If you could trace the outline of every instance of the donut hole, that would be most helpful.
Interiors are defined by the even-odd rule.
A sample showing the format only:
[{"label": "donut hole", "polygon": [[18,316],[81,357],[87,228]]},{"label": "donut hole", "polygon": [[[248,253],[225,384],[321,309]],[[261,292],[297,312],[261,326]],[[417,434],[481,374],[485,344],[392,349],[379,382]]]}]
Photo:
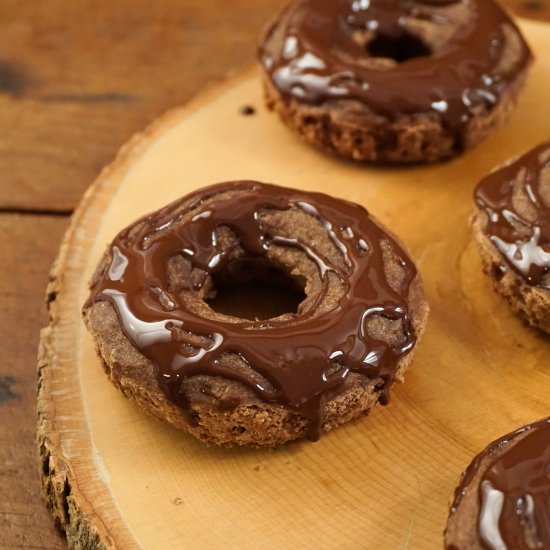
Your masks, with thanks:
[{"label": "donut hole", "polygon": [[249,257],[232,261],[221,271],[212,275],[213,283],[213,291],[206,301],[213,310],[222,314],[250,320],[264,320],[290,313],[297,313],[299,305],[305,298],[305,280],[291,276],[283,266],[264,258]]},{"label": "donut hole", "polygon": [[432,55],[432,49],[421,39],[417,36],[407,32],[403,32],[396,36],[392,36],[382,33],[377,33],[374,37],[366,46],[368,52],[372,57],[392,59],[399,64],[412,59]]}]

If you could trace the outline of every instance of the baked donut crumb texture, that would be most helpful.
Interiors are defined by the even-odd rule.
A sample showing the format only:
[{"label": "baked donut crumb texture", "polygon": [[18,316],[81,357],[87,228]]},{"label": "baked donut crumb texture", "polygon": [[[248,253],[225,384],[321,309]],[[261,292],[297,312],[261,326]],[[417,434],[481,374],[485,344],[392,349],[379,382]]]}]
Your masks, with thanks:
[{"label": "baked donut crumb texture", "polygon": [[475,191],[476,210],[473,220],[473,230],[481,256],[484,271],[492,280],[494,289],[506,299],[514,311],[531,325],[550,334],[550,142],[545,142],[490,174],[480,182]]},{"label": "baked donut crumb texture", "polygon": [[[392,381],[401,379],[424,327],[428,310],[415,266],[403,248],[360,206],[317,193],[303,192],[255,182],[231,182],[202,189],[142,219],[121,232],[110,245],[91,283],[91,295],[84,307],[84,317],[111,381],[126,395],[155,416],[208,442],[220,445],[276,445],[301,437],[318,438],[321,433],[368,412],[378,401],[387,402]],[[239,317],[212,309],[219,289],[253,284],[256,280],[268,285],[289,284],[302,296],[296,312],[285,312],[274,318],[250,315]]]},{"label": "baked donut crumb texture", "polygon": [[259,54],[263,75],[267,106],[278,113],[286,125],[297,131],[306,142],[326,151],[359,161],[390,163],[434,162],[452,157],[477,144],[503,123],[514,106],[532,58],[529,48],[514,22],[494,0],[447,0],[435,1],[369,0],[297,0],[285,9],[270,25],[262,39]]}]

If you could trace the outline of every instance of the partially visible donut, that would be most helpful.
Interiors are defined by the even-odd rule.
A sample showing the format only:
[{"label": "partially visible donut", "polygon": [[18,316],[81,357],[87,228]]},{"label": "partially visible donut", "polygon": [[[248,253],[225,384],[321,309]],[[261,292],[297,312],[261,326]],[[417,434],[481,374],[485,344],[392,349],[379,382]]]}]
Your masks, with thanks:
[{"label": "partially visible donut", "polygon": [[382,162],[431,162],[449,158],[477,144],[504,121],[513,107],[532,58],[529,48],[516,25],[494,0],[296,0],[269,26],[262,40],[259,52],[268,107],[276,111],[287,125],[298,132],[305,141],[328,152],[361,161]]},{"label": "partially visible donut", "polygon": [[[311,439],[370,410],[379,401],[387,403],[390,385],[403,377],[426,321],[428,310],[418,272],[404,248],[360,206],[324,195],[252,182],[233,182],[206,187],[140,220],[121,232],[109,247],[91,283],[91,294],[82,312],[111,381],[143,409],[208,443],[228,446],[235,445],[273,446],[305,436]],[[287,313],[271,319],[251,320],[219,313],[209,306],[219,280],[265,278],[282,271],[306,294],[296,313]]]},{"label": "partially visible donut", "polygon": [[445,549],[450,550],[529,550],[550,548],[550,418],[520,428],[492,443],[474,459],[463,474],[452,504],[445,533]]},{"label": "partially visible donut", "polygon": [[524,155],[491,173],[480,182],[475,191],[476,210],[473,220],[473,230],[481,256],[484,271],[491,277],[495,290],[506,299],[514,311],[531,325],[550,334],[550,141],[536,147]]}]

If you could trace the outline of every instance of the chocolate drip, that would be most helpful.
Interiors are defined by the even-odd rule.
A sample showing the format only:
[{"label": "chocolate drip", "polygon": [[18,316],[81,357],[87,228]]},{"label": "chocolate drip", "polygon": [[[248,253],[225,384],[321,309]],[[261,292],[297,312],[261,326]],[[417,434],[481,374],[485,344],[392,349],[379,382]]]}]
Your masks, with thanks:
[{"label": "chocolate drip", "polygon": [[[456,496],[453,511],[458,506],[465,489],[473,480],[483,460],[496,453],[500,456],[491,462],[481,477],[479,489],[479,499],[478,536],[482,546],[491,550],[530,550],[550,547],[550,418],[522,428],[496,441],[475,459],[466,471]],[[503,445],[507,447],[505,451],[501,451]]]},{"label": "chocolate drip", "polygon": [[[373,111],[394,120],[401,115],[436,112],[459,141],[467,124],[476,113],[493,109],[509,86],[531,61],[532,56],[518,29],[504,11],[492,0],[299,0],[290,6],[272,26],[260,48],[261,63],[273,85],[286,96],[309,104],[319,104],[329,100],[352,99],[361,101]],[[445,27],[452,30],[450,36],[430,45],[423,38],[419,26],[431,25],[437,35]],[[513,45],[516,57],[504,54],[511,34],[515,34]],[[387,46],[367,54],[369,45],[374,48],[377,38]],[[393,55],[384,51],[393,48],[397,50]]]},{"label": "chocolate drip", "polygon": [[[198,375],[218,376],[238,381],[250,388],[265,402],[284,404],[311,420],[309,438],[316,439],[320,433],[323,395],[339,389],[352,371],[383,382],[382,401],[386,401],[400,359],[415,345],[415,334],[408,316],[409,289],[417,270],[406,254],[370,217],[361,206],[320,194],[302,192],[254,182],[231,182],[206,188],[142,219],[123,231],[114,239],[109,252],[110,264],[93,284],[88,306],[97,301],[108,300],[115,308],[126,336],[155,365],[159,384],[170,400],[185,409],[188,405],[181,389],[182,379]],[[303,251],[316,264],[326,293],[329,275],[338,277],[348,290],[331,311],[320,314],[315,311],[318,300],[308,309],[297,313],[292,323],[277,318],[260,321],[241,320],[235,323],[215,321],[201,317],[189,308],[188,303],[170,291],[166,268],[169,261],[180,253],[196,268],[209,275],[224,270],[231,260],[231,250],[221,250],[215,233],[221,226],[230,227],[248,257],[262,257],[274,246],[294,247]],[[293,209],[318,218],[344,260],[339,266],[314,248],[313,244],[276,234],[262,220],[265,211]],[[368,335],[367,324],[374,315],[401,323],[402,339],[392,346]],[[385,276],[382,241],[390,243],[405,275],[398,293],[392,289]],[[228,368],[222,359],[226,353],[237,354],[251,368],[244,371]],[[189,343],[189,334],[201,336],[204,344]],[[260,374],[271,386],[261,385],[254,373]],[[197,292],[204,281],[194,285]]]},{"label": "chocolate drip", "polygon": [[[550,288],[550,206],[542,197],[543,173],[550,174],[550,142],[545,142],[510,164],[493,172],[481,181],[475,192],[476,205],[488,215],[484,231],[501,255],[505,263],[513,269],[527,284],[544,288]],[[523,186],[523,193],[528,204],[526,209],[530,212],[529,219],[514,207],[514,197],[518,186]]]}]

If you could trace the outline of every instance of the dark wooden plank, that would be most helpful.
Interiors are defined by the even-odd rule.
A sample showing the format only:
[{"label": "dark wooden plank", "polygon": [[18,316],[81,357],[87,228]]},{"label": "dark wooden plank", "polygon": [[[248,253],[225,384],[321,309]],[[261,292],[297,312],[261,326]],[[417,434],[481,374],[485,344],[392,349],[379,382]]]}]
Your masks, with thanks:
[{"label": "dark wooden plank", "polygon": [[285,0],[185,0],[116,0],[77,1],[22,2],[4,0],[0,5],[0,117],[0,171],[3,180],[0,186],[0,208],[34,208],[64,210],[73,208],[85,188],[128,138],[168,108],[183,103],[193,95],[254,61],[257,38],[266,20],[283,4]]},{"label": "dark wooden plank", "polygon": [[51,217],[25,216],[0,214],[0,234],[2,238],[3,259],[0,263],[0,347],[3,359],[0,363],[0,493],[2,497],[0,505],[0,548],[7,550],[16,549],[60,549],[65,547],[63,539],[55,529],[41,497],[38,472],[38,453],[35,442],[36,412],[36,356],[39,330],[47,321],[43,297],[50,265],[56,253],[62,233],[67,225],[67,219]]}]

